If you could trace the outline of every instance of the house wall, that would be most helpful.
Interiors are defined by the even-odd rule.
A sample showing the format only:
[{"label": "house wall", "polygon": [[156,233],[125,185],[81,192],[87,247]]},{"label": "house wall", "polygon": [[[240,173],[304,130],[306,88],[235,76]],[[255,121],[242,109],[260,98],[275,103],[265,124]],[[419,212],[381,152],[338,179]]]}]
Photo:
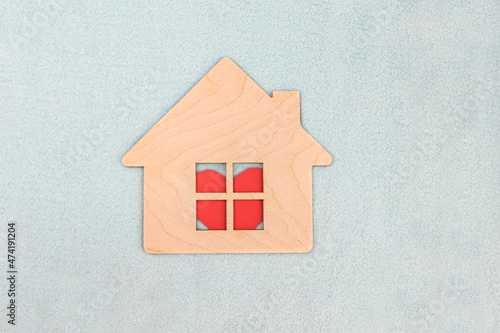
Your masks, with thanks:
[{"label": "house wall", "polygon": [[[234,253],[245,252],[305,252],[310,250],[312,245],[312,201],[311,166],[300,162],[278,163],[264,163],[264,193],[259,194],[239,193],[195,193],[195,162],[187,163],[181,160],[160,168],[144,168],[144,247],[147,252],[154,253],[207,253],[230,252]],[[264,230],[196,230],[196,198],[228,200],[251,198],[264,200]],[[228,204],[228,225],[232,216],[232,206]],[[232,179],[232,173],[228,172],[228,179]],[[227,182],[232,186],[232,181]]]}]

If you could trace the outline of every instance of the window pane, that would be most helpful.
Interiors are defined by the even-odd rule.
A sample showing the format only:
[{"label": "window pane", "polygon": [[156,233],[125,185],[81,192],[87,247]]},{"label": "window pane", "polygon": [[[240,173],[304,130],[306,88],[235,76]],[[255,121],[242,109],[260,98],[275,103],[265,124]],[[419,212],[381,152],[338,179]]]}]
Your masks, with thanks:
[{"label": "window pane", "polygon": [[196,192],[201,193],[215,193],[226,192],[226,163],[196,163]]},{"label": "window pane", "polygon": [[197,200],[197,222],[199,221],[201,223],[197,223],[197,230],[226,230],[226,200]]},{"label": "window pane", "polygon": [[236,192],[263,192],[263,163],[235,163],[233,166],[233,176],[234,174],[233,191]]},{"label": "window pane", "polygon": [[258,226],[261,231],[263,228],[263,200],[234,200],[234,230],[255,230]]}]

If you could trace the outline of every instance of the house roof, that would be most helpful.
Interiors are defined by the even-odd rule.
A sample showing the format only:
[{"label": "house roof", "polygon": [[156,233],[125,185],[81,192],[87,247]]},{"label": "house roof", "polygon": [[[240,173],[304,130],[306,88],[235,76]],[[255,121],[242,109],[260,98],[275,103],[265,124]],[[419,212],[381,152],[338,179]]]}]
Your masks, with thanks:
[{"label": "house roof", "polygon": [[172,148],[190,144],[193,140],[193,136],[198,136],[201,140],[208,132],[213,135],[213,131],[220,131],[228,126],[237,128],[245,126],[250,120],[262,122],[259,126],[278,131],[294,121],[298,122],[297,127],[300,131],[299,135],[300,141],[315,151],[314,155],[313,165],[329,165],[332,161],[331,155],[313,138],[300,126],[300,99],[298,91],[274,91],[272,98],[254,82],[248,75],[229,58],[223,58],[154,126],[123,156],[123,164],[127,166],[148,166],[152,157],[157,153],[165,154]]}]

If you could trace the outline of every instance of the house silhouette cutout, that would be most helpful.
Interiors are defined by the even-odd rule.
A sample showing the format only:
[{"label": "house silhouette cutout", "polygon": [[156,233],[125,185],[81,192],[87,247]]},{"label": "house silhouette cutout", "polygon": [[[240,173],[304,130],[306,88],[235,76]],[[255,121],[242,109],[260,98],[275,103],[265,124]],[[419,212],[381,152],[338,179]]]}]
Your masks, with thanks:
[{"label": "house silhouette cutout", "polygon": [[[144,167],[144,249],[149,253],[257,253],[306,252],[312,250],[313,240],[312,191],[312,166],[328,166],[332,161],[331,155],[302,128],[300,120],[300,99],[298,91],[273,91],[272,98],[229,58],[223,58],[153,127],[125,154],[122,161],[125,166]],[[197,165],[214,164],[223,165],[224,174],[216,171],[197,172]],[[249,168],[244,176],[235,176],[235,166],[248,164],[262,168]],[[214,226],[208,230],[197,230],[197,219]],[[201,189],[200,184],[208,185],[207,190]],[[252,229],[260,222],[260,230]]]}]

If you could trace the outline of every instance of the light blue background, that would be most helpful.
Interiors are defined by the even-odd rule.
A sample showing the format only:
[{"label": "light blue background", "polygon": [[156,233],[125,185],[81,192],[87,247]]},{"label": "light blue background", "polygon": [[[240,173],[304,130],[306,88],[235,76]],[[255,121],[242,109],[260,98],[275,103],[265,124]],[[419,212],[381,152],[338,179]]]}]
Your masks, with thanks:
[{"label": "light blue background", "polygon": [[[0,226],[3,245],[8,219],[18,224],[18,332],[263,332],[276,332],[498,332],[500,328],[500,159],[499,60],[500,10],[498,1],[280,1],[88,1],[75,4],[66,0],[54,2],[17,0],[0,3]],[[142,170],[126,168],[120,162],[124,153],[224,56],[232,58],[265,90],[301,90],[302,124],[334,157],[334,165],[314,169],[314,215],[315,247],[311,253],[283,255],[148,255],[142,248]],[[1,273],[0,308],[7,306],[6,282]],[[4,309],[0,326],[6,328]]]}]

